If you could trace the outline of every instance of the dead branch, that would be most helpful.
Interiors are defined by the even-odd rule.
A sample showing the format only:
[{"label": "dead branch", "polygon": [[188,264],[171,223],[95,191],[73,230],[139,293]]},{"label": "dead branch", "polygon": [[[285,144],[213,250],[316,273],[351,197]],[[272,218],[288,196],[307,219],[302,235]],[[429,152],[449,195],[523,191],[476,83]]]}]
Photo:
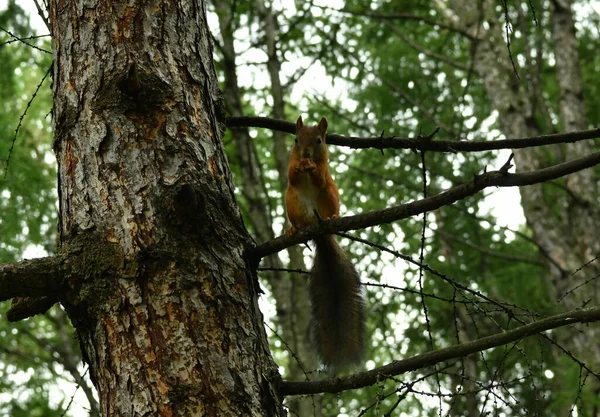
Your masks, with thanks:
[{"label": "dead branch", "polygon": [[56,295],[63,285],[63,281],[62,266],[65,260],[64,256],[49,256],[51,257],[38,258],[19,262],[0,265],[0,301],[4,301],[17,297],[35,297]]},{"label": "dead branch", "polygon": [[59,301],[57,295],[52,296],[32,297],[18,298],[14,299],[9,310],[7,311],[6,315],[9,322],[16,322],[38,314],[43,314]]}]

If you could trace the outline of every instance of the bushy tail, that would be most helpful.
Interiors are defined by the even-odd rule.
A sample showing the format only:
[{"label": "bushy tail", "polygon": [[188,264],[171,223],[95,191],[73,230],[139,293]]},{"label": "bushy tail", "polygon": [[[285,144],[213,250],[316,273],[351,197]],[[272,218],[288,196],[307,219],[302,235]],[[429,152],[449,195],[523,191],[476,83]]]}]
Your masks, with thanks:
[{"label": "bushy tail", "polygon": [[310,285],[314,332],[318,350],[324,365],[330,368],[338,369],[348,365],[358,363],[363,353],[364,335],[364,324],[363,301],[359,277],[354,267],[343,250],[338,246],[333,235],[319,236],[315,241],[316,245],[316,254],[311,274]]}]

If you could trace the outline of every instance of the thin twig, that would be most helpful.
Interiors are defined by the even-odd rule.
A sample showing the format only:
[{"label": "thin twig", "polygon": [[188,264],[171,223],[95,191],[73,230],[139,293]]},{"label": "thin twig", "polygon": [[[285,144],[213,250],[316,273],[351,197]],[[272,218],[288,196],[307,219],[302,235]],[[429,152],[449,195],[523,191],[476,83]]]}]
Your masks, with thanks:
[{"label": "thin twig", "polygon": [[22,125],[22,122],[33,101],[36,97],[43,83],[50,73],[52,68],[52,64],[48,69],[37,86],[31,98],[28,102],[24,111],[21,115],[17,126],[15,130],[15,133],[12,139],[11,144],[7,158],[6,157],[4,178],[6,178],[8,173],[9,165],[16,141],[18,133]]},{"label": "thin twig", "polygon": [[8,30],[0,26],[0,30],[4,32],[10,36],[15,40],[20,42],[32,48],[44,53],[48,54],[52,54],[52,52],[36,46],[28,42],[27,42],[25,38],[21,38],[17,36]]},{"label": "thin twig", "polygon": [[45,37],[49,37],[52,35],[48,34],[45,34],[47,35],[33,35],[28,37],[17,39],[13,39],[0,43],[0,47],[17,42],[20,42],[24,40],[32,40]]},{"label": "thin twig", "polygon": [[35,5],[37,9],[39,15],[42,19],[43,20],[45,25],[49,31],[51,31],[49,22],[48,17],[44,12],[38,0],[34,0]]},{"label": "thin twig", "polygon": [[520,80],[520,76],[519,76],[517,68],[512,55],[510,37],[511,28],[511,24],[509,18],[507,0],[502,0],[504,11],[505,21],[506,39],[509,58],[511,62],[516,77]]}]

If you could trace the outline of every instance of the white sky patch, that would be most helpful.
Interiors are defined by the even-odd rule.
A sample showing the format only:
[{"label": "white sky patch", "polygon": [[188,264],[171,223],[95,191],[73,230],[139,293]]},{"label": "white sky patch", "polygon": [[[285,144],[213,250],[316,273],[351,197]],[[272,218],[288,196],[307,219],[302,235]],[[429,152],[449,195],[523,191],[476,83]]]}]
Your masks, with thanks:
[{"label": "white sky patch", "polygon": [[525,222],[524,211],[521,206],[521,200],[519,191],[517,187],[502,187],[495,192],[489,195],[482,202],[480,207],[484,210],[488,210],[496,219],[495,223],[501,226],[505,226],[517,231]]},{"label": "white sky patch", "polygon": [[[496,224],[508,227],[514,230],[519,230],[521,226],[525,223],[525,218],[521,203],[520,193],[518,187],[498,187],[496,188],[486,188],[484,191],[486,198],[481,202],[480,207],[484,212],[492,214],[496,219]],[[507,161],[510,155],[511,151],[506,149],[498,151],[496,162],[493,167],[487,170],[497,170]],[[512,167],[510,172],[515,172]]]},{"label": "white sky patch", "polygon": [[30,245],[28,246],[27,246],[23,254],[23,259],[30,259],[42,257],[47,256],[48,254],[45,250],[43,246],[39,245]]}]

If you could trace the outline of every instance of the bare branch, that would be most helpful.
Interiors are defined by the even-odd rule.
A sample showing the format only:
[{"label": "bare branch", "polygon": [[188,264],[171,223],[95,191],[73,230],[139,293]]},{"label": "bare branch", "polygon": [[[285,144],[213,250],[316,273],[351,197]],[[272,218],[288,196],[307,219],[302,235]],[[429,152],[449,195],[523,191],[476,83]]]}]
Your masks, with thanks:
[{"label": "bare branch", "polygon": [[28,42],[25,38],[21,38],[17,36],[10,31],[2,27],[0,27],[0,31],[4,32],[15,40],[20,42],[32,48],[44,53],[48,54],[52,54],[52,52],[36,46]]},{"label": "bare branch", "polygon": [[506,42],[508,51],[508,55],[514,72],[516,77],[520,80],[520,77],[514,60],[512,54],[511,46],[510,35],[512,31],[512,25],[509,18],[508,6],[506,0],[502,0],[502,2],[504,9],[505,24],[506,36]]},{"label": "bare branch", "polygon": [[[327,142],[333,145],[350,147],[356,149],[372,148],[377,149],[409,149],[444,152],[476,152],[503,149],[517,149],[562,143],[570,143],[584,140],[600,138],[600,128],[556,134],[535,136],[522,138],[481,141],[439,140],[424,141],[417,138],[399,138],[394,136],[356,137],[351,137],[335,134],[327,134]],[[239,117],[226,117],[226,124],[228,128],[256,127],[274,130],[295,134],[295,125],[290,122],[263,117],[239,116]]]},{"label": "bare branch", "polygon": [[0,43],[0,47],[11,44],[16,42],[20,42],[23,40],[32,40],[41,38],[45,37],[49,37],[52,35],[48,34],[44,34],[46,35],[32,35],[24,38],[14,39],[14,38]]},{"label": "bare branch", "polygon": [[9,149],[8,155],[6,159],[5,168],[4,178],[7,178],[10,161],[14,148],[19,131],[22,125],[23,120],[28,111],[41,88],[45,80],[51,72],[53,65],[51,64],[47,71],[40,81],[31,97],[26,106],[24,111],[21,115],[12,140]]},{"label": "bare branch", "polygon": [[43,21],[46,27],[49,31],[51,31],[49,22],[48,17],[44,12],[44,11],[38,0],[34,0],[35,5],[37,9],[39,15]]},{"label": "bare branch", "polygon": [[370,386],[389,377],[435,365],[442,362],[467,356],[471,354],[514,342],[518,342],[527,337],[552,329],[578,323],[592,322],[600,320],[600,307],[573,311],[556,315],[524,325],[515,329],[482,338],[466,343],[452,346],[391,363],[382,367],[373,370],[339,378],[333,378],[322,381],[299,382],[293,381],[283,381],[280,385],[280,395],[290,395],[313,394],[325,392],[334,393]]},{"label": "bare branch", "polygon": [[467,183],[456,186],[438,194],[427,198],[373,212],[335,219],[324,220],[319,223],[300,230],[292,236],[282,236],[262,244],[249,250],[249,255],[257,260],[270,254],[275,253],[295,244],[305,242],[319,235],[358,229],[396,221],[447,205],[475,194],[487,187],[494,186],[524,186],[543,182],[573,173],[600,164],[600,152],[596,152],[587,156],[546,168],[526,173],[513,174],[507,172],[510,160],[500,170],[485,173],[481,175],[475,175],[473,179]]}]

